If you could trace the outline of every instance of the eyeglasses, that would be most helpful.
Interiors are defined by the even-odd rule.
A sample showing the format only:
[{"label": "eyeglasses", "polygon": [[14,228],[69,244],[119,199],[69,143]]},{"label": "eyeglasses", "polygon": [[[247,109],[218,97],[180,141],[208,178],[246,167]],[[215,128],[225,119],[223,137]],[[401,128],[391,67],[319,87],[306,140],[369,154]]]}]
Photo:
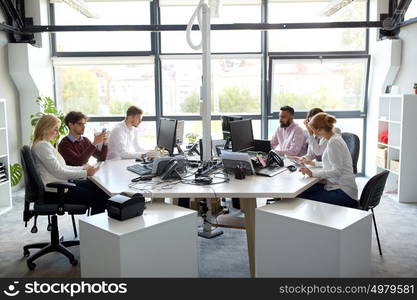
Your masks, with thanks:
[{"label": "eyeglasses", "polygon": [[75,124],[79,124],[78,125],[83,127],[87,124],[84,122],[85,123],[82,122],[78,122]]}]

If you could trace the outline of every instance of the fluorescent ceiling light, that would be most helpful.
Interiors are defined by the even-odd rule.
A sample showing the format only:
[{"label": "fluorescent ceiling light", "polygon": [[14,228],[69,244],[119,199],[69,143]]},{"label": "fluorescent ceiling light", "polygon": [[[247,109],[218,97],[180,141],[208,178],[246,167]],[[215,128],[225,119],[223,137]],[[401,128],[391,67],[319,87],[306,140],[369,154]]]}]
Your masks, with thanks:
[{"label": "fluorescent ceiling light", "polygon": [[71,7],[84,15],[89,18],[99,18],[99,15],[96,13],[88,6],[86,4],[83,0],[62,0],[62,1]]},{"label": "fluorescent ceiling light", "polygon": [[352,0],[333,0],[335,1],[331,1],[326,8],[322,11],[322,15],[326,16],[330,16],[337,12],[338,11],[352,2],[354,1]]}]

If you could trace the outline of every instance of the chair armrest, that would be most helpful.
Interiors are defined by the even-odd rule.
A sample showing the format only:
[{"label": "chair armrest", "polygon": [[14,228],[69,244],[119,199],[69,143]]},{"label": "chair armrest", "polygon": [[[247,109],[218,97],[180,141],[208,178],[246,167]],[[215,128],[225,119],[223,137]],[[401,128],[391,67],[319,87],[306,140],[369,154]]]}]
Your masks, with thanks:
[{"label": "chair armrest", "polygon": [[75,187],[76,185],[72,183],[66,182],[52,182],[47,184],[46,183],[46,187],[53,188],[68,188]]}]

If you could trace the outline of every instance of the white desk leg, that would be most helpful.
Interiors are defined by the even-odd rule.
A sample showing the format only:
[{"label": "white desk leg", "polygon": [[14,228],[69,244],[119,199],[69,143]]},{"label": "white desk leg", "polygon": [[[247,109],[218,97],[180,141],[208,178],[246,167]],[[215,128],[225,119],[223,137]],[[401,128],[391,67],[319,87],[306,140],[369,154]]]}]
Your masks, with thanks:
[{"label": "white desk leg", "polygon": [[255,248],[254,244],[255,240],[255,216],[256,202],[256,198],[241,198],[240,200],[242,208],[245,214],[245,222],[247,237],[248,255],[249,261],[249,265],[251,277],[255,277]]}]

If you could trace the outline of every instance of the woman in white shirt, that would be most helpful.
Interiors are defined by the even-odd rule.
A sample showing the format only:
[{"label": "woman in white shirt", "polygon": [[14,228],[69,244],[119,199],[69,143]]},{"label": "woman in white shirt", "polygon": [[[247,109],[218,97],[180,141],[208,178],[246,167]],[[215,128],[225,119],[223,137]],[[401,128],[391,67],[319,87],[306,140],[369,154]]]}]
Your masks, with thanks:
[{"label": "woman in white shirt", "polygon": [[52,115],[45,115],[40,118],[35,128],[34,135],[34,140],[32,146],[32,152],[34,156],[36,166],[41,177],[46,191],[51,192],[56,192],[56,189],[47,188],[46,184],[52,182],[67,181],[71,180],[72,183],[76,184],[77,187],[69,188],[65,195],[65,202],[73,204],[86,204],[92,207],[91,214],[102,213],[105,209],[106,202],[109,197],[93,183],[89,180],[86,180],[87,176],[93,176],[98,169],[87,165],[79,167],[70,166],[66,165],[64,158],[59,153],[51,144],[50,141],[56,138],[61,122],[58,118]]},{"label": "woman in white shirt", "polygon": [[321,163],[310,161],[305,163],[315,166],[320,164],[323,168],[301,168],[299,171],[308,176],[322,179],[322,181],[299,195],[299,197],[348,207],[356,207],[358,200],[358,191],[353,172],[351,156],[346,144],[340,134],[334,133],[334,125],[336,118],[326,113],[318,113],[312,118],[308,124],[317,136],[327,140],[327,145],[323,153]]},{"label": "woman in white shirt", "polygon": [[[315,115],[319,113],[324,112],[321,108],[314,108],[309,110],[305,119],[304,122],[306,129],[307,138],[306,141],[308,145],[307,154],[301,157],[289,157],[289,158],[297,160],[299,163],[308,164],[313,160],[320,161],[325,149],[327,145],[327,140],[323,138],[319,138],[319,137],[315,135],[313,130],[308,124]],[[340,128],[334,127],[333,130],[336,134],[341,134]]]}]

